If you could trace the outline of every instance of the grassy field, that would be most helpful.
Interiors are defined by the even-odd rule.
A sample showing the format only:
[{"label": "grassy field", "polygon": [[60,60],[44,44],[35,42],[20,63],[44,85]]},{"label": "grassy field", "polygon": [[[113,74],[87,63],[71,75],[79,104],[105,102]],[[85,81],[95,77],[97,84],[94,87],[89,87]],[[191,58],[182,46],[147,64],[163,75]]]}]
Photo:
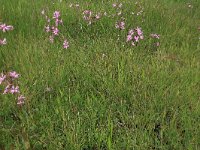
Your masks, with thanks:
[{"label": "grassy field", "polygon": [[[7,38],[7,45],[0,45],[0,73],[6,74],[11,71],[15,71],[21,75],[15,82],[20,88],[20,92],[26,97],[24,105],[17,105],[17,94],[4,94],[5,84],[0,84],[0,150],[9,149],[33,149],[100,150],[123,150],[127,149],[146,150],[154,149],[171,150],[200,150],[200,28],[200,0],[190,0],[190,4],[185,0],[138,0],[138,2],[131,0],[124,0],[120,9],[120,1],[114,6],[116,1],[96,0],[70,0],[61,1],[29,0],[0,0],[0,22],[5,23],[14,27],[13,31],[5,32],[0,31],[0,39]],[[45,15],[52,19],[55,10],[60,12],[63,23],[59,25],[60,34],[52,44],[49,40],[49,35],[44,28],[47,23]],[[144,39],[140,39],[135,46],[125,40],[130,29],[134,29],[139,26],[143,32]],[[89,10],[96,14],[100,14],[100,19],[90,18],[92,21],[91,26],[83,16],[83,10]],[[120,21],[125,22],[125,29],[117,29],[115,24]],[[69,48],[63,49],[63,43],[65,37],[69,43]],[[152,38],[150,34],[159,34],[160,38]],[[44,10],[44,14],[40,13]]]}]

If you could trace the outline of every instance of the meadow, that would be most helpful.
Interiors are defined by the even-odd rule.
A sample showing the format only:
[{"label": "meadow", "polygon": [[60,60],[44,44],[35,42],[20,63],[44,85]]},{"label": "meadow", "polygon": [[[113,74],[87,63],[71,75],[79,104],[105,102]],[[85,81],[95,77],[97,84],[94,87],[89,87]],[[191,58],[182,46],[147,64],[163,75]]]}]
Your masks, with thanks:
[{"label": "meadow", "polygon": [[46,149],[51,150],[61,149],[72,150],[152,150],[200,150],[200,0],[126,0],[117,1],[97,0],[4,0],[0,0],[0,150]]}]

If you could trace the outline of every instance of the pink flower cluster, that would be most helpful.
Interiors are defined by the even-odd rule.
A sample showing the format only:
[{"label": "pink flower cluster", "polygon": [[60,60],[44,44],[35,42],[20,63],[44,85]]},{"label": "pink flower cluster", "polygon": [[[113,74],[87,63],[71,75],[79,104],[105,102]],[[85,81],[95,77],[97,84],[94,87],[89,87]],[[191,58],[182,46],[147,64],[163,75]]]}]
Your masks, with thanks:
[{"label": "pink flower cluster", "polygon": [[[0,30],[4,32],[8,31],[13,30],[13,26],[9,25],[7,25],[4,23],[5,24],[1,23],[0,24]],[[6,45],[7,43],[7,41],[5,37],[4,39],[0,39],[0,45]]]},{"label": "pink flower cluster", "polygon": [[63,48],[66,49],[69,47],[69,44],[67,40],[65,39],[63,43]]},{"label": "pink flower cluster", "polygon": [[0,45],[6,45],[7,43],[7,42],[6,38],[2,39],[4,40],[0,39]]},{"label": "pink flower cluster", "polygon": [[[115,28],[120,30],[124,30],[125,28],[125,24],[126,26],[125,22],[125,18],[123,17],[122,8],[122,3],[113,3],[112,5],[113,9],[114,7],[116,12],[113,14],[112,13],[112,18],[115,18],[116,16],[117,20],[115,23]],[[118,41],[120,37],[120,36],[119,34],[118,37]]]},{"label": "pink flower cluster", "polygon": [[88,24],[89,25],[93,24],[91,23],[93,22],[100,19],[101,18],[101,14],[100,13],[94,14],[93,13],[91,10],[84,10],[83,13],[83,18]]},{"label": "pink flower cluster", "polygon": [[17,104],[20,105],[24,104],[25,97],[24,96],[20,94],[19,86],[18,86],[14,84],[16,79],[18,79],[20,75],[14,71],[10,71],[12,72],[8,72],[7,74],[1,73],[0,76],[0,85],[6,86],[5,87],[3,94],[5,95],[6,94],[12,94],[17,96]]},{"label": "pink flower cluster", "polygon": [[115,26],[117,29],[124,30],[125,28],[125,22],[123,21],[120,21],[116,22]]},{"label": "pink flower cluster", "polygon": [[[63,24],[63,22],[61,18],[60,12],[59,11],[55,11],[53,14],[53,16],[51,20],[47,15],[45,15],[45,11],[43,9],[41,13],[41,14],[45,16],[46,20],[47,21],[47,25],[45,27],[45,31],[48,33],[50,33],[49,39],[51,43],[54,43],[55,37],[57,37],[61,34],[59,29],[59,25]],[[63,48],[66,49],[69,47],[69,44],[65,38],[64,37]]]},{"label": "pink flower cluster", "polygon": [[[77,8],[77,12],[81,14],[82,14],[83,19],[87,22],[88,25],[90,25],[94,22],[98,20],[102,17],[105,16],[110,17],[116,19],[115,21],[116,21],[114,25],[113,26],[118,29],[123,33],[125,33],[121,31],[125,29],[128,25],[125,24],[126,19],[123,12],[123,5],[126,3],[124,3],[117,2],[112,4],[113,10],[114,10],[114,14],[110,14],[106,12],[96,13],[95,14],[92,10],[86,9],[87,10],[83,9],[82,8],[79,4],[80,3],[72,3],[68,6],[70,7],[73,8],[71,7]],[[62,24],[63,26],[61,16],[59,11],[55,11],[53,14],[53,15],[52,19],[49,19],[46,15],[47,24],[45,27],[46,32],[50,33],[49,39],[51,43],[53,43],[55,39],[55,37],[60,37],[61,34],[60,31],[59,25]],[[136,27],[138,28],[130,29],[129,31],[126,38],[126,41],[128,44],[131,43],[130,45],[134,46],[138,45],[140,41],[144,39],[144,37],[142,29],[140,27]],[[133,13],[131,14],[137,14],[137,16],[142,15],[144,11],[144,9],[141,4],[139,1],[135,2],[136,8],[136,13],[131,12]],[[62,36],[63,40],[63,48],[65,49],[69,48],[69,43],[66,38],[63,37],[65,36]],[[155,39],[159,39],[160,36],[156,34],[150,34],[151,38]],[[45,11],[42,11],[42,14],[45,15]],[[158,46],[161,44],[158,42],[156,44]],[[120,36],[118,33],[118,39],[119,41]],[[87,6],[89,4],[88,2]],[[144,20],[141,21],[144,22]]]},{"label": "pink flower cluster", "polygon": [[141,28],[138,27],[134,29],[130,29],[127,36],[127,40],[125,41],[130,42],[131,42],[131,45],[134,46],[139,42],[139,41],[144,39],[143,32],[141,29]]}]

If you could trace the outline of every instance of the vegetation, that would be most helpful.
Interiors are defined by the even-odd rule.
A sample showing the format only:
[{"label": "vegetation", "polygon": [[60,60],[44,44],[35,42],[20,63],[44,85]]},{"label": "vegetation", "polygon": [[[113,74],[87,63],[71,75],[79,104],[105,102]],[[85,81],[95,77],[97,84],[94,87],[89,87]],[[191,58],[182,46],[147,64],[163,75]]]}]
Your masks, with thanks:
[{"label": "vegetation", "polygon": [[[102,149],[114,150],[131,149],[200,149],[200,60],[200,19],[200,6],[198,0],[191,0],[189,4],[184,0],[141,0],[137,2],[132,0],[121,1],[122,6],[115,1],[95,0],[76,1],[72,0],[61,1],[29,0],[0,0],[0,22],[13,26],[13,30],[8,32],[0,32],[0,39],[6,38],[7,44],[0,45],[0,73],[9,76],[9,72],[15,71],[20,75],[15,84],[19,85],[20,93],[25,97],[24,104],[17,102],[18,94],[3,94],[5,87],[3,79],[0,88],[0,141],[0,149],[73,149],[91,150]],[[56,36],[52,44],[49,40],[50,32],[45,32],[44,28],[48,23],[45,16],[51,19],[55,11],[59,11],[62,22],[59,26],[59,36]],[[132,28],[136,34],[138,26],[144,36],[138,42],[135,36],[129,42],[127,35]],[[89,18],[82,13],[87,9],[93,13],[86,11],[85,13]],[[9,85],[13,79],[7,78]],[[65,39],[65,48],[62,44]],[[51,20],[50,24],[55,23]]]}]

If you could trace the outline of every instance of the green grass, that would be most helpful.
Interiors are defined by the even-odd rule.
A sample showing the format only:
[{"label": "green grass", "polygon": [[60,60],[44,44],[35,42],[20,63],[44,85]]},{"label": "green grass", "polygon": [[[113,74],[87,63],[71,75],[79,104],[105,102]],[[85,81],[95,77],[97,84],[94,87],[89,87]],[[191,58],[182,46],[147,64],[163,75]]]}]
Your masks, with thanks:
[{"label": "green grass", "polygon": [[[69,1],[56,2],[41,0],[0,0],[0,21],[14,26],[14,30],[7,33],[0,33],[0,38],[7,37],[8,44],[0,47],[0,72],[14,70],[21,74],[19,81],[20,88],[26,97],[26,104],[21,108],[17,107],[15,98],[10,95],[0,95],[0,149],[73,149],[91,150],[102,149],[114,150],[133,149],[165,149],[196,150],[200,149],[200,56],[200,33],[197,29],[200,25],[200,6],[198,0],[191,0],[192,8],[188,8],[187,0],[153,0],[149,1],[143,0],[141,4],[144,8],[143,16],[134,16],[129,13],[138,9],[131,0],[124,1],[123,11],[126,22],[126,31],[119,32],[114,26],[116,19],[105,17],[91,26],[87,26],[79,12],[72,8],[68,8]],[[50,15],[56,10],[60,10],[65,27],[62,31],[70,43],[70,49],[64,50],[58,41],[53,45],[48,42],[48,36],[44,31],[45,21],[40,12],[44,8],[48,9]],[[90,10],[113,13],[112,1],[98,1],[93,0],[83,1],[79,0],[81,8]],[[133,28],[141,25],[146,39],[136,47],[132,47],[125,42],[128,29]],[[161,35],[160,47],[156,49],[151,47],[151,41],[147,40],[150,33],[157,33]],[[51,92],[46,91],[47,87],[51,88]],[[116,40],[120,34],[120,41]],[[1,92],[4,87],[0,87]]]}]

